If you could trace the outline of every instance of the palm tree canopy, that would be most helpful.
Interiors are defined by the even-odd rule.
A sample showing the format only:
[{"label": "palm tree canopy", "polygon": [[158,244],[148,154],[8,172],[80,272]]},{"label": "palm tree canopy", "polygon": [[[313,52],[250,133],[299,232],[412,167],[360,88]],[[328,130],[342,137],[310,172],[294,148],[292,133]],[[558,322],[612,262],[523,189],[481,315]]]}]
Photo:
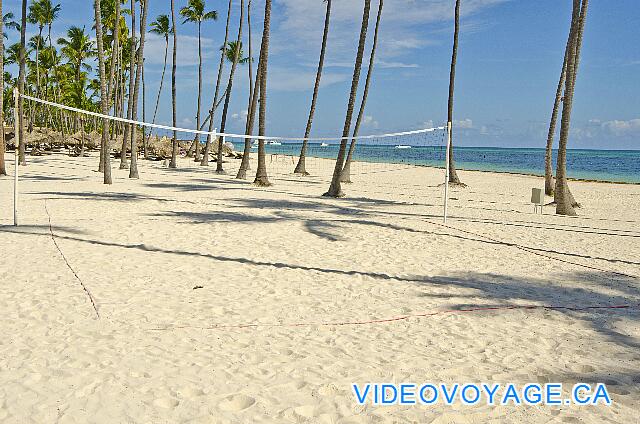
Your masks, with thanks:
[{"label": "palm tree canopy", "polygon": [[29,50],[29,51],[42,50],[45,46],[45,38],[39,35],[34,35],[36,36],[31,37],[27,45]]},{"label": "palm tree canopy", "polygon": [[94,47],[94,43],[86,32],[84,27],[80,28],[76,26],[72,26],[67,32],[68,39],[64,38],[59,38],[57,42],[62,47],[61,50],[62,55],[67,58],[70,62],[74,63],[77,68],[84,67],[85,69],[88,65],[81,63],[88,58],[95,57],[96,53]]},{"label": "palm tree canopy", "polygon": [[[225,52],[225,56],[229,62],[234,63],[236,56],[236,52],[238,45],[238,41],[231,41],[227,43],[227,48],[224,50],[224,46],[220,48],[221,52],[223,49]],[[239,42],[238,57],[237,64],[245,64],[252,60],[248,57],[244,57],[243,46],[242,42]]]},{"label": "palm tree canopy", "polygon": [[[5,14],[2,18],[4,27],[7,28],[15,29],[16,31],[20,31],[20,25],[18,22],[14,21],[15,15],[11,12]],[[6,32],[4,32],[4,38],[8,38],[8,36]]]},{"label": "palm tree canopy", "polygon": [[189,22],[198,23],[208,20],[217,20],[217,11],[213,11],[205,12],[205,4],[204,0],[188,0],[188,6],[182,8],[179,13],[184,17],[183,23]]},{"label": "palm tree canopy", "polygon": [[168,39],[169,35],[173,33],[173,30],[170,23],[170,19],[168,15],[159,15],[150,25],[150,32],[163,36],[166,39]]},{"label": "palm tree canopy", "polygon": [[30,5],[28,19],[29,23],[36,24],[41,28],[52,23],[57,17],[61,8],[60,4],[53,5],[50,0],[36,0]]}]

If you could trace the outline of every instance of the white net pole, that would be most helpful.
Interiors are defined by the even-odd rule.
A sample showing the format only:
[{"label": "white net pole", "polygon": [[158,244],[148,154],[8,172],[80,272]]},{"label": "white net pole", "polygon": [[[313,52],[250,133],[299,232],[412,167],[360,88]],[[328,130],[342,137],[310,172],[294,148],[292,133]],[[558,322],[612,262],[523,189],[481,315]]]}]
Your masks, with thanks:
[{"label": "white net pole", "polygon": [[19,92],[16,86],[13,91],[14,97],[14,146],[15,150],[14,161],[14,193],[13,206],[14,226],[18,226],[18,196],[19,192],[18,189],[19,173],[18,169],[19,165],[19,109]]}]

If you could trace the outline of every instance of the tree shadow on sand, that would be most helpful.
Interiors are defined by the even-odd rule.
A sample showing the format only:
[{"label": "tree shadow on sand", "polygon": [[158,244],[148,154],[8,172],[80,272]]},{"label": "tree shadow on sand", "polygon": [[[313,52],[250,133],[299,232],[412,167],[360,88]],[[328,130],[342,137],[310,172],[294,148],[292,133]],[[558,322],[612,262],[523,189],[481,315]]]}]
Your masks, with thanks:
[{"label": "tree shadow on sand", "polygon": [[[587,323],[597,332],[605,336],[613,343],[635,349],[640,348],[640,340],[631,335],[623,333],[615,329],[615,323],[623,318],[640,323],[640,280],[627,278],[611,273],[584,271],[579,272],[559,273],[555,279],[525,278],[517,278],[509,275],[478,273],[464,273],[445,276],[437,276],[424,279],[419,285],[426,287],[460,288],[472,290],[472,294],[462,295],[458,292],[448,294],[423,292],[420,296],[443,299],[453,309],[465,309],[481,307],[499,307],[516,304],[532,304],[558,308],[553,310],[567,315]],[[625,309],[591,309],[581,310],[586,306],[618,306],[621,305],[630,306]],[[480,299],[484,301],[464,302],[464,298]],[[409,280],[419,281],[420,276],[409,276]],[[572,286],[566,285],[567,280],[573,282]]]}]

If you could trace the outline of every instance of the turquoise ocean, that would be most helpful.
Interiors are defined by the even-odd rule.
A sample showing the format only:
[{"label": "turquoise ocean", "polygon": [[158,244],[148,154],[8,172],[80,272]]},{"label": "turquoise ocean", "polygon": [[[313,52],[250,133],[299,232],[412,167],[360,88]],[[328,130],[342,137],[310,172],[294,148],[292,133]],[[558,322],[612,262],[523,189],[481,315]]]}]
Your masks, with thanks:
[{"label": "turquoise ocean", "polygon": [[[631,183],[640,183],[640,150],[602,150],[572,149],[567,151],[567,167],[568,177],[576,179]],[[545,150],[540,148],[454,147],[454,158],[458,169],[528,174],[533,175],[544,175],[544,160]],[[363,143],[357,146],[354,159],[362,161],[409,164],[413,165],[443,167],[445,152],[444,146],[407,146],[386,144],[382,145],[368,145]],[[333,159],[337,156],[338,144],[309,143],[307,156]],[[289,142],[278,145],[268,144],[265,151],[275,154],[298,155],[302,144]],[[556,151],[554,151],[554,172],[555,168]]]}]

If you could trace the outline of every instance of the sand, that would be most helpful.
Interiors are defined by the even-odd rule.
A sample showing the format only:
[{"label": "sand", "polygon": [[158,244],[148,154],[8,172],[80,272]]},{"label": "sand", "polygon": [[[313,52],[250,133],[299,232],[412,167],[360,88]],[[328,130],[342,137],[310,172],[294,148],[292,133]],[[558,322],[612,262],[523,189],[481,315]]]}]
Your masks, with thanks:
[{"label": "sand", "polygon": [[[530,188],[543,186],[539,177],[460,171],[469,188],[451,190],[450,221],[442,225],[442,170],[395,165],[357,166],[345,199],[322,198],[332,166],[329,161],[313,160],[313,177],[290,176],[291,159],[279,158],[268,164],[273,187],[262,189],[232,178],[240,161],[225,164],[231,175],[218,175],[183,158],[175,171],[157,162],[140,161],[141,180],[131,180],[114,163],[114,185],[103,186],[93,157],[71,159],[62,155],[30,158],[21,180],[20,228],[11,227],[12,178],[0,177],[0,422],[7,423],[182,423],[548,423],[634,423],[640,406],[640,186],[574,182],[570,186],[583,206],[577,218],[557,217],[549,206],[541,216],[529,205]],[[387,382],[401,383],[532,382],[606,382],[614,403],[611,407],[545,406],[357,406],[350,383]],[[503,309],[512,305],[564,306],[631,305],[635,308],[613,310]],[[497,310],[463,310],[497,306]],[[395,317],[399,320],[363,324]],[[95,300],[98,318],[87,293]]]}]

